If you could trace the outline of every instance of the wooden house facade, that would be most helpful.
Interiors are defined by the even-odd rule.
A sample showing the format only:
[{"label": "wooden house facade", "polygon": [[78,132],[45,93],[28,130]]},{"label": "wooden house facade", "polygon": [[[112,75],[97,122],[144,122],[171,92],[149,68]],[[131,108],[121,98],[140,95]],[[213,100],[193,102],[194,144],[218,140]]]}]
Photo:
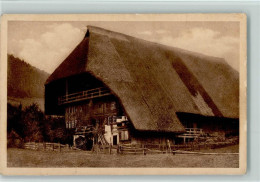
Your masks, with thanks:
[{"label": "wooden house facade", "polygon": [[174,142],[179,136],[186,132],[188,128],[201,129],[208,132],[217,132],[227,134],[227,130],[231,134],[238,133],[239,119],[239,74],[227,64],[224,59],[207,56],[142,40],[134,37],[96,27],[89,26],[86,34],[82,41],[51,75],[45,83],[45,113],[51,115],[64,115],[67,128],[76,129],[82,127],[86,129],[90,126],[101,131],[104,141],[115,145],[126,142],[135,142],[139,143],[146,142],[163,143],[167,140]]}]

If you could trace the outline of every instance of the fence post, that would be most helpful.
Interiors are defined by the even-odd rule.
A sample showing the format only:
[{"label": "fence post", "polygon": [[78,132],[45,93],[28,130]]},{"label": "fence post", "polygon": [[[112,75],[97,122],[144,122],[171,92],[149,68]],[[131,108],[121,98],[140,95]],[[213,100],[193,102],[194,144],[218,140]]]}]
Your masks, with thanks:
[{"label": "fence post", "polygon": [[58,145],[59,149],[59,152],[61,152],[61,145],[59,141]]},{"label": "fence post", "polygon": [[120,145],[118,143],[117,150],[117,154],[121,153],[120,152]]},{"label": "fence post", "polygon": [[96,150],[98,155],[100,148],[99,149],[99,144],[96,145],[97,147],[96,146],[97,150]]},{"label": "fence post", "polygon": [[109,153],[111,156],[111,144],[109,144]]},{"label": "fence post", "polygon": [[146,155],[146,145],[144,143],[143,148],[143,155]]},{"label": "fence post", "polygon": [[162,150],[164,154],[165,147],[163,143],[162,145]]},{"label": "fence post", "polygon": [[168,139],[167,141],[169,148],[169,152],[172,153],[170,142]]},{"label": "fence post", "polygon": [[95,144],[93,143],[91,151],[92,151],[93,154],[95,150]]},{"label": "fence post", "polygon": [[175,150],[176,150],[175,146],[175,142],[174,141],[173,148],[173,153],[172,151],[173,155],[175,155]]}]

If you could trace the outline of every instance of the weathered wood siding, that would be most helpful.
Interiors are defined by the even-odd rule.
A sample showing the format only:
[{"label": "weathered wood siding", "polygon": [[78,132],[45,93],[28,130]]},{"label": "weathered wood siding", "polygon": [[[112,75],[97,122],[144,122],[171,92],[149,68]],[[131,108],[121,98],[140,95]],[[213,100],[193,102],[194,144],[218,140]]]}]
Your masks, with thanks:
[{"label": "weathered wood siding", "polygon": [[75,128],[81,126],[94,125],[98,122],[101,126],[107,117],[111,116],[115,116],[117,115],[119,111],[119,107],[117,102],[115,98],[111,97],[105,97],[98,99],[94,99],[80,103],[72,104],[68,105],[65,109],[65,115],[66,127],[69,128]]},{"label": "weathered wood siding", "polygon": [[202,131],[209,134],[224,135],[238,135],[239,133],[239,120],[235,118],[214,117],[198,115],[189,113],[188,113],[177,113],[177,115],[180,120],[186,129],[187,128],[199,128],[204,130]]},{"label": "weathered wood siding", "polygon": [[167,140],[171,143],[169,144],[174,144],[175,142],[175,134],[171,133],[161,132],[155,132],[139,131],[132,129],[129,132],[130,143],[135,144],[157,144],[166,145],[167,141]]}]

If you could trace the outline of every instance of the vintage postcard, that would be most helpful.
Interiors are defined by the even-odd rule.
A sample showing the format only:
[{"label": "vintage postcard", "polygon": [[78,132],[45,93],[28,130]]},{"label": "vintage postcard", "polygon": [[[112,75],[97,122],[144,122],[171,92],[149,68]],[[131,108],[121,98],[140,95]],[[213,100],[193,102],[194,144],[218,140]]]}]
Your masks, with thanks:
[{"label": "vintage postcard", "polygon": [[246,94],[247,83],[246,72],[247,65],[246,60],[246,14],[97,14],[75,15],[22,15],[14,14],[1,16],[1,63],[0,67],[1,89],[1,119],[0,126],[1,156],[0,170],[3,175],[168,175],[179,174],[246,174],[247,150],[246,141],[247,125]]}]

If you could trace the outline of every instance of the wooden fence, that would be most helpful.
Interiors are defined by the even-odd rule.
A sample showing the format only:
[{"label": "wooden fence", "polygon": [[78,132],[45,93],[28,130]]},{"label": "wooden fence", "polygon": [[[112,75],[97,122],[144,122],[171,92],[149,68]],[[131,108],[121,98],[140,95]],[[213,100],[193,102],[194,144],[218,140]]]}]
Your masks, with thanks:
[{"label": "wooden fence", "polygon": [[118,148],[118,153],[123,154],[142,154],[147,155],[145,154],[166,153],[173,153],[173,154],[177,153],[181,153],[192,154],[196,151],[200,151],[202,149],[212,149],[224,147],[230,145],[237,144],[238,142],[239,141],[236,141],[232,142],[225,142],[205,143],[192,143],[192,142],[185,144],[180,144],[170,145],[168,142],[167,146],[165,143],[164,145],[160,144],[129,144],[119,145]]},{"label": "wooden fence", "polygon": [[[60,151],[58,152],[71,150],[73,149],[75,149],[77,148],[73,148],[68,145],[69,144],[64,145],[59,143],[52,143],[44,142],[40,143],[36,142],[28,142],[24,144],[24,148],[26,149],[35,150],[54,151]],[[77,150],[79,150],[78,148]]]},{"label": "wooden fence", "polygon": [[172,146],[168,145],[156,144],[125,144],[123,145],[119,145],[118,148],[118,153],[123,154],[144,154],[142,155],[151,154],[159,154],[168,153],[172,152]]},{"label": "wooden fence", "polygon": [[[233,141],[227,141],[208,143],[200,143],[192,142],[184,144],[180,144],[170,145],[169,141],[167,144],[152,144],[148,143],[144,144],[122,144],[114,146],[108,144],[106,145],[94,145],[92,151],[92,152],[101,153],[106,153],[113,154],[111,153],[124,154],[140,154],[144,155],[149,154],[165,154],[169,153],[176,154],[176,153],[181,154],[179,153],[186,154],[191,154],[200,153],[200,149],[211,149],[223,147],[230,145],[236,144],[239,142],[235,140]],[[69,144],[65,145],[58,143],[50,143],[46,142],[40,143],[33,142],[29,142],[24,144],[24,148],[27,149],[35,150],[54,151],[59,151],[80,150],[80,149],[73,147],[69,147]]]}]

